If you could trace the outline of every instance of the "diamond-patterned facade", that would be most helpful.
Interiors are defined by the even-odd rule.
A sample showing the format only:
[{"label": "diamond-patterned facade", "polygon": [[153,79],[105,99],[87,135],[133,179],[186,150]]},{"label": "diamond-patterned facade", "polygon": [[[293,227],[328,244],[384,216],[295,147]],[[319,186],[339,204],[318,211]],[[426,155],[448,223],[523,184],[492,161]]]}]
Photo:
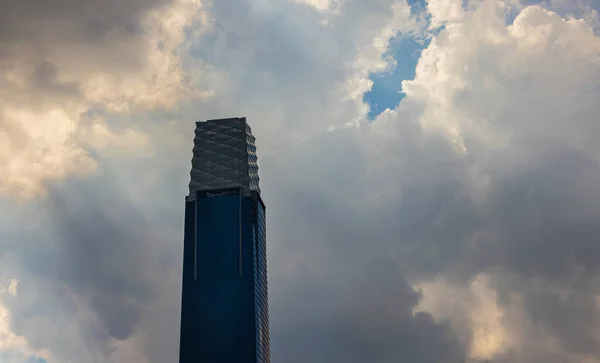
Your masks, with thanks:
[{"label": "diamond-patterned facade", "polygon": [[190,185],[189,183],[190,196],[193,196],[195,191],[241,187],[260,192],[256,151],[255,139],[245,118],[230,118],[226,119],[210,120],[196,123]]}]

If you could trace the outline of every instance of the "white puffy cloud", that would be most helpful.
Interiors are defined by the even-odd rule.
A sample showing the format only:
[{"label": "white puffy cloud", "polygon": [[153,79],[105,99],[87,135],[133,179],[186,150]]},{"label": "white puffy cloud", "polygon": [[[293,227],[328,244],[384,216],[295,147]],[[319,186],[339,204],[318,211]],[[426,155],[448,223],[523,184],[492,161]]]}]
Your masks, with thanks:
[{"label": "white puffy cloud", "polygon": [[44,188],[44,182],[61,179],[68,175],[75,175],[93,170],[96,164],[75,141],[73,137],[77,127],[71,116],[60,109],[50,109],[37,112],[25,109],[15,108],[5,105],[2,111],[2,127],[3,131],[0,137],[0,170],[3,176],[0,186],[0,193],[4,195],[13,195],[21,197],[30,197],[38,195]]},{"label": "white puffy cloud", "polygon": [[463,6],[463,0],[429,0],[427,3],[427,9],[431,17],[431,27],[436,28],[447,23],[456,22],[460,21],[464,15]]},{"label": "white puffy cloud", "polygon": [[503,308],[498,305],[497,298],[497,292],[490,285],[489,278],[484,274],[479,274],[466,286],[453,286],[451,282],[434,280],[416,286],[423,294],[423,298],[419,303],[415,310],[431,312],[437,321],[449,321],[455,330],[463,333],[464,344],[468,346],[469,358],[473,360],[492,360],[497,355],[509,349],[514,342],[514,332],[509,331],[507,317]]},{"label": "white puffy cloud", "polygon": [[415,79],[403,82],[403,89],[409,99],[417,101],[425,106],[420,122],[427,128],[438,128],[446,132],[461,149],[466,152],[465,138],[475,138],[489,146],[506,146],[507,138],[536,136],[554,138],[584,147],[594,142],[588,138],[596,132],[592,119],[596,110],[594,102],[600,82],[598,74],[598,38],[588,23],[580,19],[563,19],[557,14],[534,5],[523,9],[509,27],[505,23],[505,3],[494,1],[486,1],[469,14],[462,23],[450,25],[432,41],[431,45],[423,53],[418,65]]}]

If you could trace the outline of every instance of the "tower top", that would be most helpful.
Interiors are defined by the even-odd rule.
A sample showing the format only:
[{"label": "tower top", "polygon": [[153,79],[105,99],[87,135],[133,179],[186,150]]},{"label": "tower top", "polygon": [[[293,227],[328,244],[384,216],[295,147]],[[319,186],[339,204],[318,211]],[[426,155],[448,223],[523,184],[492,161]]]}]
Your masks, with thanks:
[{"label": "tower top", "polygon": [[192,163],[190,175],[191,179],[189,184],[190,198],[193,198],[196,191],[203,191],[239,187],[260,192],[255,140],[245,117],[216,119],[196,122]]}]

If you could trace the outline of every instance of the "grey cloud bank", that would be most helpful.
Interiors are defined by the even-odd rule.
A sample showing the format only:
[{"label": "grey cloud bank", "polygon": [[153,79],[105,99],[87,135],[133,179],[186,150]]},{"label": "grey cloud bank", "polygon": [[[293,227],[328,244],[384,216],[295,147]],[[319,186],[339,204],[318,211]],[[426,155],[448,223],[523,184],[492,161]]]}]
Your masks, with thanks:
[{"label": "grey cloud bank", "polygon": [[[22,212],[2,224],[2,275],[20,281],[16,297],[4,292],[0,300],[10,316],[7,327],[27,342],[16,347],[0,344],[3,351],[45,354],[48,362],[168,362],[177,358],[183,205],[191,155],[193,120],[222,116],[246,115],[256,133],[263,194],[269,210],[268,236],[273,359],[288,362],[525,362],[598,361],[598,266],[599,177],[596,114],[596,87],[600,85],[599,42],[589,23],[547,11],[542,7],[523,7],[512,26],[506,26],[502,2],[486,1],[451,18],[435,12],[454,1],[430,1],[429,12],[448,23],[422,54],[415,79],[402,85],[407,95],[396,110],[384,112],[369,125],[361,92],[369,88],[368,73],[386,68],[379,43],[399,31],[419,31],[424,25],[401,14],[408,8],[403,2],[340,1],[339,14],[285,1],[257,2],[229,1],[203,4],[210,29],[182,43],[193,53],[180,55],[190,76],[202,73],[203,88],[214,90],[214,96],[183,104],[167,118],[160,110],[119,116],[120,127],[143,124],[150,140],[153,158],[112,155],[97,149],[92,155],[98,166],[95,175],[54,181],[45,197],[20,205]],[[134,33],[142,31],[128,21],[156,4],[132,2],[112,23]],[[17,210],[13,201],[4,201],[2,210]]]}]

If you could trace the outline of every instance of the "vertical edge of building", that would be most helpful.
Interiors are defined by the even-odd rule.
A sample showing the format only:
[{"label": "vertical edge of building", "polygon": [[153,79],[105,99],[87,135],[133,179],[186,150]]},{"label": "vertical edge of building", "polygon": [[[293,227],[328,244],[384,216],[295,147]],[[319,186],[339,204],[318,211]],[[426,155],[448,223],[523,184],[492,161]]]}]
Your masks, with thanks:
[{"label": "vertical edge of building", "polygon": [[255,192],[256,194],[256,218],[257,222],[255,226],[256,231],[254,240],[255,252],[254,266],[255,272],[255,295],[256,335],[257,347],[256,345],[257,362],[271,363],[270,348],[270,337],[269,316],[268,293],[267,264],[266,237],[266,208],[261,198],[259,193]]},{"label": "vertical edge of building", "polygon": [[270,363],[270,349],[266,243],[266,209],[260,195],[255,139],[245,118],[230,118],[196,123],[189,195],[185,203],[185,215],[180,342],[180,363],[189,363],[203,361],[214,363],[243,363],[247,362]]}]

